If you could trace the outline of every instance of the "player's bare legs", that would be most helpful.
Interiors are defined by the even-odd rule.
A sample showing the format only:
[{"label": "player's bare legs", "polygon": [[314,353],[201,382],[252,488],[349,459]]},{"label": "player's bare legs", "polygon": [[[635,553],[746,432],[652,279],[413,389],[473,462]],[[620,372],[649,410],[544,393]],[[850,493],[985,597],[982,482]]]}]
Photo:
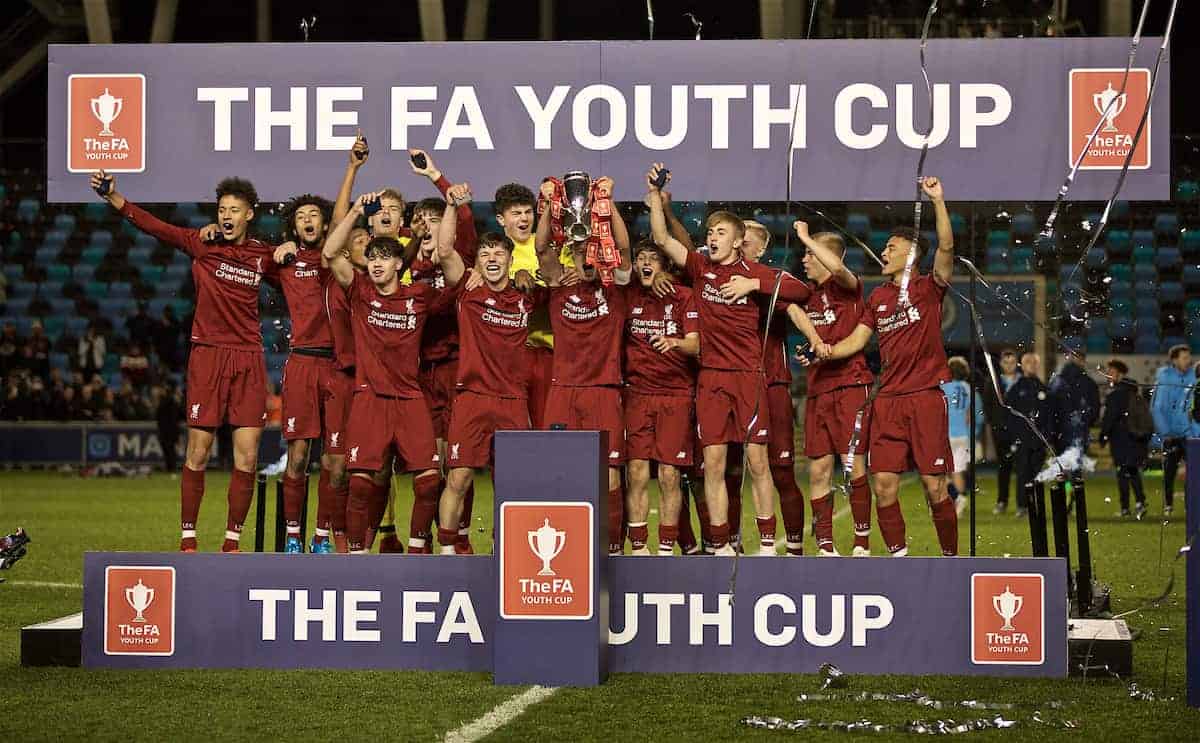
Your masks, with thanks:
[{"label": "player's bare legs", "polygon": [[649,508],[648,486],[650,478],[650,462],[645,459],[630,459],[627,468],[627,488],[625,496],[625,508],[628,521],[632,555],[650,555],[647,546],[648,536],[647,523]]},{"label": "player's bare legs", "polygon": [[[810,460],[809,467],[810,496],[819,556],[834,556],[838,554],[834,546],[832,521],[833,507],[832,491],[835,458],[832,454]],[[862,456],[856,456],[852,466],[850,503],[854,522],[854,556],[869,556],[870,513],[871,509],[870,488],[867,483],[865,463]]]},{"label": "player's bare legs", "polygon": [[728,446],[724,444],[704,446],[704,480],[705,500],[708,509],[715,554],[722,555],[733,555],[733,550],[728,544],[728,495],[726,490],[725,475]]},{"label": "player's bare legs", "polygon": [[474,479],[474,469],[470,467],[454,467],[448,472],[438,509],[439,517],[439,542],[450,541],[452,531],[454,544],[441,544],[441,554],[462,554],[464,551],[457,539],[457,526],[460,522],[460,518],[466,493]]},{"label": "player's bare legs", "polygon": [[875,496],[877,516],[882,537],[889,552],[894,556],[907,556],[905,524],[898,500],[900,481],[900,473],[874,472],[870,476],[872,490]]},{"label": "player's bare legs", "polygon": [[670,536],[673,532],[677,532],[683,500],[681,484],[682,480],[680,470],[672,465],[660,464],[658,470],[658,480],[660,492],[659,510],[660,514],[659,539],[659,555],[673,555],[673,538],[670,544],[664,544],[664,536]]},{"label": "player's bare legs", "polygon": [[775,555],[775,526],[777,497],[771,472],[767,444],[750,443],[746,447],[746,461],[751,477],[751,487],[755,503],[756,519],[759,525],[760,539],[760,555]]},{"label": "player's bare legs", "polygon": [[[237,552],[242,528],[252,500],[258,445],[262,429],[257,427],[234,428],[233,437],[233,455],[234,467],[229,484],[227,526],[222,551]],[[189,427],[183,474],[181,480],[181,551],[196,551],[196,523],[204,490],[204,475],[215,437],[214,429]]]},{"label": "player's bare legs", "polygon": [[949,496],[947,475],[942,474],[937,475],[922,475],[921,479],[931,511],[934,524],[944,556],[953,556],[957,554],[958,548],[957,514],[954,502]]}]

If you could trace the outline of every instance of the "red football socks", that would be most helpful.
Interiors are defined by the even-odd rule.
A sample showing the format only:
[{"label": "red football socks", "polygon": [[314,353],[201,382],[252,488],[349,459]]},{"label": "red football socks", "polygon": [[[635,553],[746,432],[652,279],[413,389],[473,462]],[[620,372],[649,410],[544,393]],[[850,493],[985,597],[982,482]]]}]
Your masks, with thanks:
[{"label": "red football socks", "polygon": [[[680,530],[677,525],[670,525],[660,524],[658,528],[658,555],[672,555],[674,551],[674,547],[676,542],[679,537]],[[694,536],[693,538],[693,547],[694,545]]]},{"label": "red football socks", "polygon": [[760,538],[760,547],[773,550],[775,545],[777,524],[777,518],[773,515],[766,518],[756,517],[756,521]]},{"label": "red football socks", "polygon": [[[409,544],[409,551],[418,550],[425,551],[425,547],[430,547],[432,525],[443,484],[437,473],[415,477],[413,481],[414,500],[411,514]],[[456,525],[453,531],[457,535],[458,531]]]},{"label": "red football socks", "polygon": [[191,469],[185,465],[182,469],[180,488],[181,494],[181,551],[195,550],[197,546],[196,539],[196,525],[205,486],[205,472]]},{"label": "red football socks", "polygon": [[835,552],[833,533],[833,515],[834,503],[832,492],[828,492],[822,497],[813,499],[811,503],[813,515],[813,527],[817,545],[819,551],[830,552]]},{"label": "red football socks", "polygon": [[869,549],[869,540],[871,525],[871,495],[866,475],[851,481],[850,505],[854,524],[854,546]]},{"label": "red football socks", "polygon": [[906,554],[906,541],[905,524],[899,502],[897,501],[889,506],[876,505],[876,510],[880,531],[886,547],[891,554]]},{"label": "red football socks", "polygon": [[235,468],[231,473],[228,491],[228,505],[227,526],[225,540],[221,551],[234,551],[238,550],[240,535],[252,501],[255,474],[250,472],[244,472]]},{"label": "red football socks", "polygon": [[784,523],[788,555],[803,555],[803,548],[805,507],[803,494],[796,481],[793,464],[776,463],[771,466],[772,478],[780,497],[780,504]]},{"label": "red football socks", "polygon": [[631,547],[631,551],[635,552],[639,550],[645,549],[648,541],[648,526],[646,522],[631,523],[628,526],[628,534]]},{"label": "red football socks", "polygon": [[284,515],[288,537],[300,538],[300,522],[304,501],[306,482],[305,476],[294,478],[285,474],[282,479],[284,502]]},{"label": "red football socks", "polygon": [[955,556],[958,552],[958,535],[957,514],[954,500],[949,497],[931,505],[933,522],[937,533],[943,556]]},{"label": "red football socks", "polygon": [[318,483],[318,494],[317,517],[314,532],[314,541],[319,544],[325,542],[329,537],[332,526],[332,521],[335,505],[335,495],[330,483],[331,478],[329,470],[322,468],[320,472]]},{"label": "red football socks", "polygon": [[[680,548],[681,553],[687,555],[699,550],[691,520],[688,488],[684,487],[682,495],[679,519],[676,529],[676,540]],[[660,555],[661,551],[661,525],[660,527]]]},{"label": "red football socks", "polygon": [[609,554],[621,554],[623,545],[623,490],[619,486],[610,490],[608,496],[608,530]]},{"label": "red football socks", "polygon": [[742,511],[742,488],[743,480],[741,467],[737,466],[736,472],[727,472],[725,479],[728,501],[727,524],[728,522],[730,536],[733,541],[739,541]]},{"label": "red football socks", "polygon": [[474,492],[474,478],[472,477],[465,492],[462,507],[460,513],[458,528],[459,540],[459,547],[466,550],[466,554],[474,553],[470,541],[470,530],[472,523]]},{"label": "red football socks", "polygon": [[[346,537],[348,549],[352,551],[360,551],[366,548],[366,535],[368,528],[372,525],[371,514],[378,489],[370,478],[362,477],[351,477],[349,487],[349,499],[347,511]],[[383,499],[386,504],[386,494]]]},{"label": "red football socks", "polygon": [[717,551],[727,546],[729,541],[729,523],[722,524],[710,524],[711,542],[713,551]]}]

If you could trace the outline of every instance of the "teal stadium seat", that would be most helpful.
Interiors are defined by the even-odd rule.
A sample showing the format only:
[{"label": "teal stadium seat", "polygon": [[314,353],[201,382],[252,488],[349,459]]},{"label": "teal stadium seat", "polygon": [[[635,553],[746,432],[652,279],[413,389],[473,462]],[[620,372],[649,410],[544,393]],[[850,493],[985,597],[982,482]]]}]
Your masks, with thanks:
[{"label": "teal stadium seat", "polygon": [[97,266],[103,262],[105,256],[108,252],[108,247],[88,245],[80,254],[79,262],[82,264]]},{"label": "teal stadium seat", "polygon": [[76,220],[75,215],[63,212],[56,215],[53,222],[54,228],[69,233],[73,232],[76,226]]},{"label": "teal stadium seat", "polygon": [[996,247],[1007,247],[1011,240],[1011,235],[1008,230],[998,229],[992,229],[987,234],[987,245],[989,248]]},{"label": "teal stadium seat", "polygon": [[46,266],[47,276],[50,281],[65,283],[71,279],[71,267],[61,263],[53,263]]},{"label": "teal stadium seat", "polygon": [[94,224],[102,222],[115,217],[116,213],[107,203],[98,201],[92,201],[85,204],[83,211],[84,218],[89,222]]},{"label": "teal stadium seat", "polygon": [[1194,261],[1200,260],[1200,230],[1196,229],[1189,229],[1180,233],[1179,246],[1185,260]]},{"label": "teal stadium seat", "polygon": [[1178,201],[1193,201],[1200,198],[1200,183],[1190,180],[1181,180],[1176,184],[1175,193],[1175,199]]},{"label": "teal stadium seat", "polygon": [[1112,229],[1107,231],[1104,239],[1104,243],[1110,256],[1119,257],[1123,258],[1128,257],[1132,248],[1132,239],[1129,231],[1125,230]]},{"label": "teal stadium seat", "polygon": [[1155,249],[1152,243],[1149,245],[1139,245],[1134,248],[1133,253],[1133,261],[1135,265],[1142,264],[1148,264],[1153,265],[1155,258]]}]

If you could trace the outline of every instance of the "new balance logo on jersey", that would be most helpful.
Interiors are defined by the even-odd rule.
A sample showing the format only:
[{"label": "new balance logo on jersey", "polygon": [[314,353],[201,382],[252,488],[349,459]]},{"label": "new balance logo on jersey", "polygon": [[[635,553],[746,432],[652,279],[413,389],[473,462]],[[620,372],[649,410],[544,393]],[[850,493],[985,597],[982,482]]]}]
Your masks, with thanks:
[{"label": "new balance logo on jersey", "polygon": [[485,300],[485,304],[489,306],[494,306],[496,305],[496,301],[493,297],[489,297]]},{"label": "new balance logo on jersey", "polygon": [[460,455],[459,453],[460,447],[459,443],[451,444],[450,460],[458,460]]},{"label": "new balance logo on jersey", "polygon": [[713,273],[709,272],[704,274],[704,278],[709,279],[715,279],[718,277]]},{"label": "new balance logo on jersey", "polygon": [[681,460],[687,458],[687,455],[685,451],[680,451],[676,456],[676,458]]},{"label": "new balance logo on jersey", "polygon": [[295,417],[289,417],[286,422],[287,428],[288,433],[295,433]]},{"label": "new balance logo on jersey", "polygon": [[938,458],[933,462],[934,466],[940,466],[944,465],[945,461],[944,458]]},{"label": "new balance logo on jersey", "polygon": [[760,436],[764,436],[768,433],[767,429],[760,429],[757,433],[756,435]]},{"label": "new balance logo on jersey", "polygon": [[338,447],[338,443],[340,435],[340,432],[331,432],[330,437],[330,447],[334,448]]},{"label": "new balance logo on jersey", "polygon": [[643,315],[644,308],[640,306],[631,309],[631,315]]},{"label": "new balance logo on jersey", "polygon": [[191,405],[191,419],[198,419],[199,415],[200,405],[199,403]]},{"label": "new balance logo on jersey", "polygon": [[620,455],[618,451],[610,451],[609,458],[610,459],[618,459]]},{"label": "new balance logo on jersey", "polygon": [[786,459],[791,457],[790,456],[791,452],[789,451],[784,451],[780,452],[780,458]]},{"label": "new balance logo on jersey", "polygon": [[359,447],[356,446],[350,449],[349,461],[353,463],[357,461],[358,455],[358,451]]},{"label": "new balance logo on jersey", "polygon": [[371,307],[378,308],[382,307],[382,303],[377,300],[372,300],[370,303]]}]

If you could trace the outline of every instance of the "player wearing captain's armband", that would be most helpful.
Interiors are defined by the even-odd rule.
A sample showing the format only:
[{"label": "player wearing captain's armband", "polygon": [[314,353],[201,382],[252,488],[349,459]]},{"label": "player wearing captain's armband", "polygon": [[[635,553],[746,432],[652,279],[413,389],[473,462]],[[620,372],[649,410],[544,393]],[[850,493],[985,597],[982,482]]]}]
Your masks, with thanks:
[{"label": "player wearing captain's armband", "polygon": [[[862,351],[841,360],[808,366],[805,418],[805,455],[809,460],[810,493],[815,535],[820,556],[834,556],[832,479],[835,457],[847,457],[852,439],[855,443],[851,475],[850,505],[854,524],[853,556],[868,556],[871,504],[864,460],[871,426],[871,411],[868,402],[868,388],[873,379]],[[844,265],[845,243],[837,233],[826,232],[810,235],[807,223],[798,220],[793,225],[806,250],[803,260],[806,275],[814,285],[814,292],[804,307],[789,307],[789,313],[796,322],[807,320],[818,334],[818,342],[809,344],[814,351],[823,345],[825,349],[847,337],[857,326],[864,308],[862,281]],[[857,440],[854,435],[856,421],[860,427]]]},{"label": "player wearing captain's armband", "polygon": [[659,162],[646,174],[653,240],[690,276],[700,311],[701,351],[697,396],[697,435],[704,449],[705,487],[714,552],[730,556],[734,550],[729,546],[728,501],[725,479],[728,444],[745,441],[757,517],[761,520],[774,519],[775,497],[766,446],[770,424],[765,378],[762,362],[759,321],[766,299],[778,285],[780,299],[801,303],[811,294],[807,286],[796,278],[744,260],[740,253],[744,236],[744,223],[729,212],[716,212],[708,217],[708,256],[689,251],[681,242],[668,234],[657,180],[663,167]]},{"label": "player wearing captain's armband", "polygon": [[260,281],[275,281],[284,252],[247,236],[258,196],[251,182],[238,178],[226,178],[216,188],[218,226],[203,232],[165,223],[125,199],[116,189],[116,179],[102,171],[92,174],[90,186],[137,228],[183,251],[192,261],[192,275],[196,285],[196,304],[187,374],[187,449],[181,480],[181,552],[196,552],[196,524],[204,491],[204,475],[217,427],[227,422],[233,427],[233,467],[228,492],[228,514],[222,552],[239,552],[240,535],[252,498],[259,440],[266,417],[267,382],[258,309]]},{"label": "player wearing captain's armband", "polygon": [[[416,249],[404,250],[393,237],[373,238],[366,248],[367,274],[356,273],[342,250],[353,223],[368,202],[380,199],[378,193],[362,196],[327,241],[323,252],[338,283],[348,291],[355,341],[356,369],[355,391],[347,434],[347,465],[352,472],[346,539],[351,552],[364,553],[370,517],[379,510],[379,492],[371,478],[393,457],[401,461],[405,470],[413,472],[414,496],[420,499],[437,498],[439,460],[428,408],[417,381],[421,334],[428,317],[452,299],[451,294],[421,282],[406,286],[400,283],[400,275],[411,261]],[[436,253],[448,287],[457,284],[463,273],[462,260],[452,246],[438,245]],[[458,198],[452,187],[451,197]]]},{"label": "player wearing captain's armband", "polygon": [[876,499],[878,520],[885,544],[893,555],[907,555],[904,524],[898,500],[901,473],[914,469],[920,473],[943,555],[957,555],[957,514],[946,489],[946,475],[951,472],[953,462],[947,435],[948,425],[946,401],[939,385],[950,377],[941,336],[941,315],[943,299],[952,276],[954,263],[953,236],[940,180],[928,176],[920,187],[931,200],[935,210],[938,244],[931,275],[920,275],[913,271],[907,287],[908,302],[902,301],[910,251],[917,251],[911,265],[919,264],[923,238],[911,227],[898,227],[892,232],[883,255],[883,274],[892,280],[872,291],[857,327],[829,351],[828,358],[840,361],[862,351],[872,334],[878,332],[883,381],[873,408],[867,465]]}]

